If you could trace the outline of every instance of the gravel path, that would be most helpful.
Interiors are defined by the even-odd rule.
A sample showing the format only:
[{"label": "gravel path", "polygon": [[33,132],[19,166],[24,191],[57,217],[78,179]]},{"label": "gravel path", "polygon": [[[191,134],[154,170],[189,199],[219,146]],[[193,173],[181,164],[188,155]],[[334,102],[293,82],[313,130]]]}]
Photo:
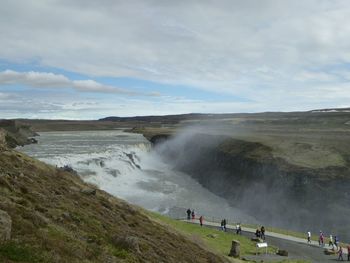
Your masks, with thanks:
[{"label": "gravel path", "polygon": [[[313,240],[311,244],[307,244],[306,239],[299,238],[287,235],[271,232],[267,232],[265,233],[267,245],[271,245],[283,250],[287,250],[289,254],[288,259],[301,259],[316,263],[333,262],[337,261],[337,255],[332,255],[330,256],[323,253],[324,248],[329,248],[328,245],[323,248],[319,247],[318,242],[314,241]],[[246,259],[254,260],[258,261],[262,260],[270,262],[276,261],[280,261],[287,258],[283,257],[274,255],[262,255],[264,254],[256,256],[252,255],[245,256]],[[256,229],[242,227],[242,235],[246,236],[250,238],[255,237],[255,233]],[[207,227],[219,228],[221,224],[206,221],[203,225]],[[231,225],[227,225],[228,232],[235,234],[235,226]],[[198,220],[191,221],[184,220],[182,221],[195,224],[199,224]],[[346,261],[347,255],[345,253],[343,256]]]}]

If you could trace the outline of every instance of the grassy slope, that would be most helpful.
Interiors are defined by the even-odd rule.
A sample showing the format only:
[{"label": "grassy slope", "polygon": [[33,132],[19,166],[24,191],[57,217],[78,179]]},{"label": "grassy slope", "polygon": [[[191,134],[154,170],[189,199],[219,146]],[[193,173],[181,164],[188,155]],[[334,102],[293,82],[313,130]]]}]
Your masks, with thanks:
[{"label": "grassy slope", "polygon": [[[12,240],[0,245],[0,262],[124,262],[224,262],[225,260],[214,254],[205,250],[181,235],[172,231],[150,219],[136,208],[98,189],[95,195],[88,195],[81,192],[87,185],[77,176],[64,172],[35,160],[25,155],[12,150],[0,151],[0,209],[5,210],[12,217]],[[125,241],[125,237],[133,237],[134,243]]]}]

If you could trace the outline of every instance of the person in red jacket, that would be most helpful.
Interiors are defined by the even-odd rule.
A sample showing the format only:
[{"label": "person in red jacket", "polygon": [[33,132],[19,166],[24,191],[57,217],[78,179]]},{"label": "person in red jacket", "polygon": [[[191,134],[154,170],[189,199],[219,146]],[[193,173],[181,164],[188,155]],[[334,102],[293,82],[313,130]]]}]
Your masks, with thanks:
[{"label": "person in red jacket", "polygon": [[201,215],[199,219],[200,225],[201,227],[203,224],[203,216]]}]

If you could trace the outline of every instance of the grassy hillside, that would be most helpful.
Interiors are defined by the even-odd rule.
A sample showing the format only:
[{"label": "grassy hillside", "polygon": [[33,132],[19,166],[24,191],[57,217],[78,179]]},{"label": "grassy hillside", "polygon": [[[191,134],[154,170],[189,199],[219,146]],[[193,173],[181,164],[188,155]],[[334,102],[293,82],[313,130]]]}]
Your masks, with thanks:
[{"label": "grassy hillside", "polygon": [[0,241],[0,262],[136,262],[226,262],[223,258],[204,249],[177,232],[173,231],[151,219],[140,210],[106,193],[86,184],[77,176],[39,162],[25,155],[12,150],[2,149],[0,153],[0,217],[6,212],[12,220],[11,239],[4,241]]}]

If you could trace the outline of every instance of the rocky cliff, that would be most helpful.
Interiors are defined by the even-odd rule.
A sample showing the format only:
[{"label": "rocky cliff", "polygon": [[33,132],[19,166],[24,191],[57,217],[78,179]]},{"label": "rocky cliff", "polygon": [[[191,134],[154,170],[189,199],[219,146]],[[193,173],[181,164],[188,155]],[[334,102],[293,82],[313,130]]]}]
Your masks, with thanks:
[{"label": "rocky cliff", "polygon": [[14,148],[17,146],[22,146],[26,144],[34,143],[38,142],[32,137],[38,136],[38,134],[31,129],[31,127],[20,122],[13,120],[0,120],[0,132],[1,130],[0,139],[0,144],[1,142],[1,135],[4,139],[5,137],[6,145],[12,148]]},{"label": "rocky cliff", "polygon": [[288,163],[283,159],[274,156],[271,148],[261,143],[234,139],[230,137],[201,134],[193,134],[177,140],[171,140],[159,145],[157,149],[166,160],[174,165],[175,169],[185,172],[190,175],[207,188],[216,194],[226,199],[234,205],[254,216],[264,224],[302,231],[309,229],[316,231],[323,229],[350,239],[347,232],[347,219],[350,218],[349,195],[350,183],[348,167],[329,167],[314,169],[303,167]]}]

